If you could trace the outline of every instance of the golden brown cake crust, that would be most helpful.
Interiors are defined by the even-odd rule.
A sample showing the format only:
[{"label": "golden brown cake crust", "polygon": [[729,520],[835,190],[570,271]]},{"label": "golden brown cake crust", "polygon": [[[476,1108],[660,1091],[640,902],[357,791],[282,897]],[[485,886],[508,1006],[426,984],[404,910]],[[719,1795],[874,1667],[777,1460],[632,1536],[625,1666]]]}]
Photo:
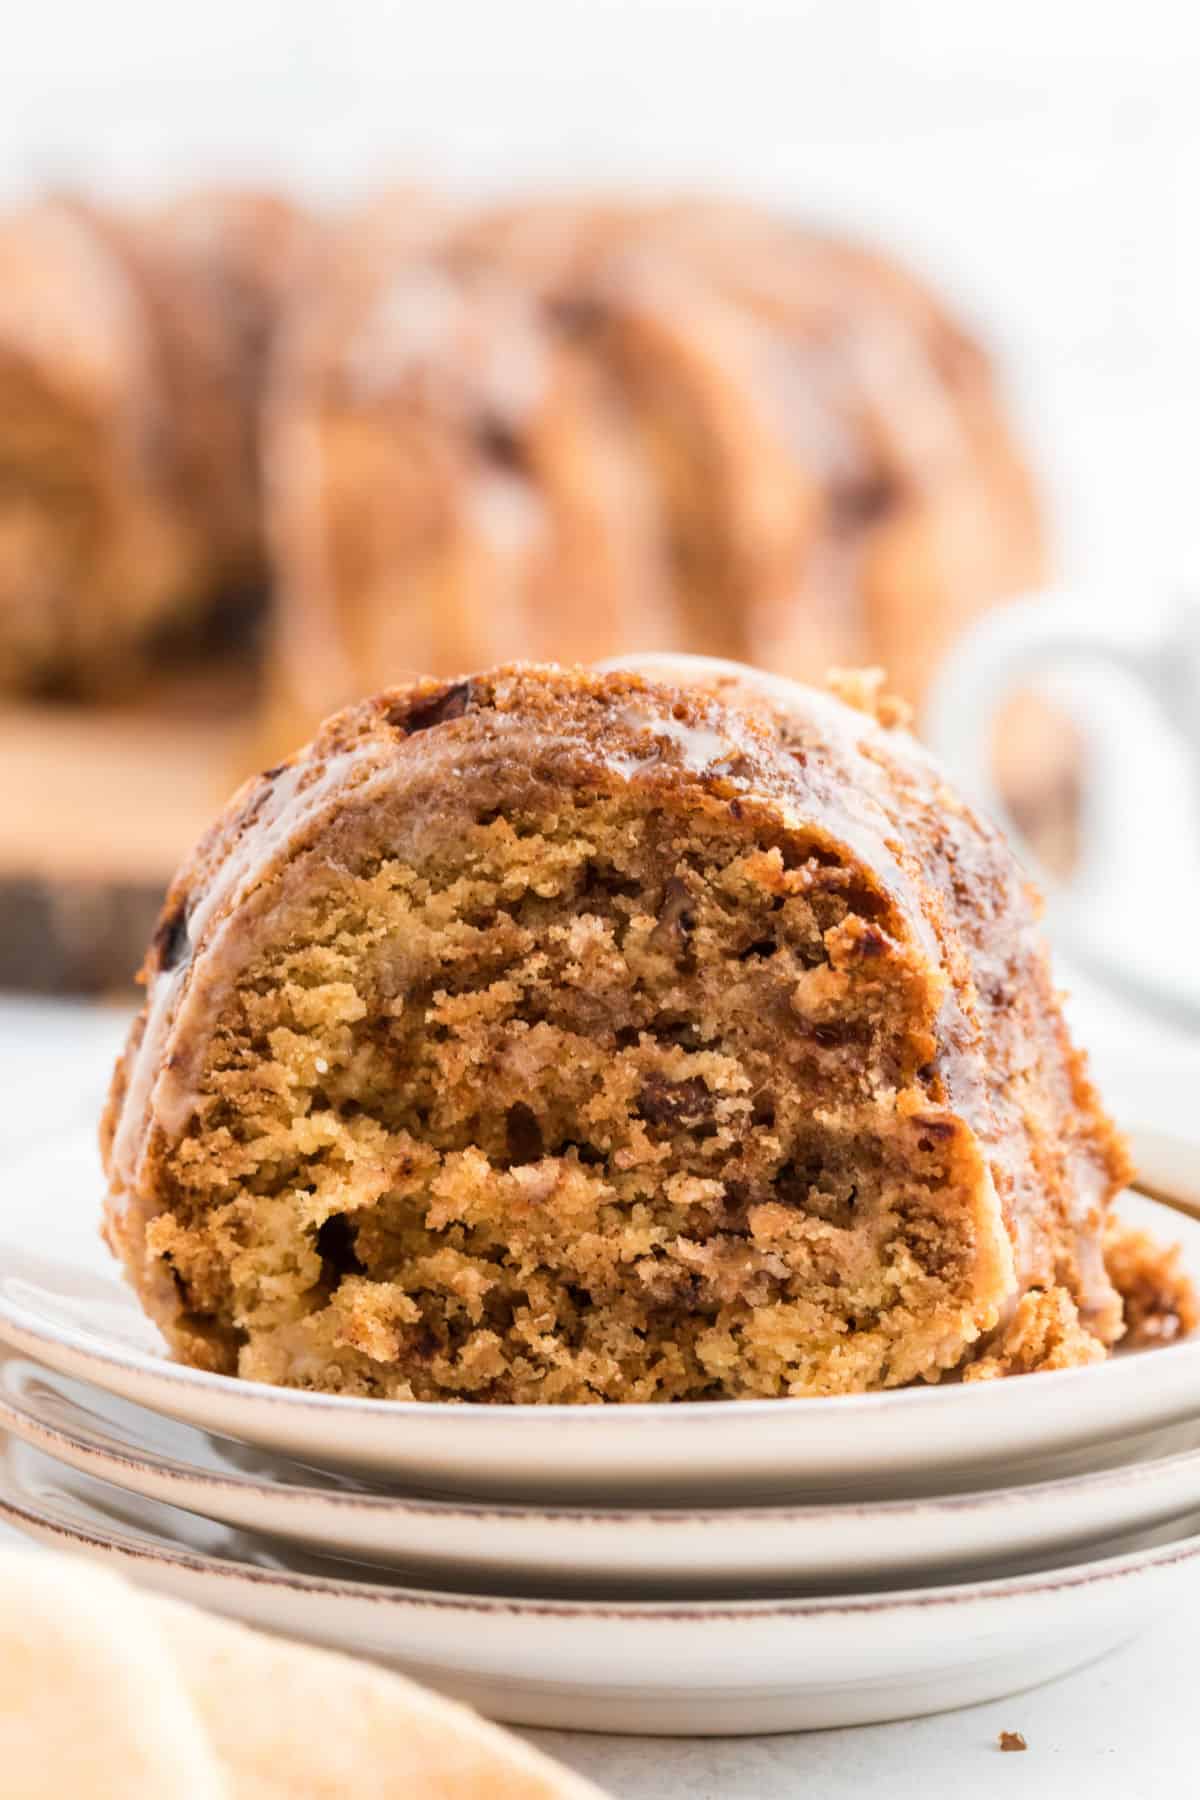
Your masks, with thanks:
[{"label": "golden brown cake crust", "polygon": [[1029,894],[1000,836],[971,814],[866,683],[854,689],[862,710],[787,683],[765,697],[749,673],[704,692],[630,674],[515,666],[449,684],[426,679],[339,714],[298,756],[245,786],[175,881],[145,968],[149,999],[118,1068],[103,1128],[109,1240],[180,1355],[268,1380],[416,1398],[614,1399],[837,1392],[943,1375],[1017,1331],[1023,1368],[1090,1360],[1121,1333],[1121,1309],[1101,1252],[1105,1210],[1128,1165],[1065,1031]]},{"label": "golden brown cake crust", "polygon": [[1112,1218],[1106,1238],[1105,1258],[1112,1283],[1122,1298],[1125,1329],[1121,1344],[1126,1348],[1142,1348],[1168,1344],[1192,1333],[1200,1322],[1200,1308],[1195,1286],[1183,1267],[1180,1246],[1166,1246],[1146,1232]]}]

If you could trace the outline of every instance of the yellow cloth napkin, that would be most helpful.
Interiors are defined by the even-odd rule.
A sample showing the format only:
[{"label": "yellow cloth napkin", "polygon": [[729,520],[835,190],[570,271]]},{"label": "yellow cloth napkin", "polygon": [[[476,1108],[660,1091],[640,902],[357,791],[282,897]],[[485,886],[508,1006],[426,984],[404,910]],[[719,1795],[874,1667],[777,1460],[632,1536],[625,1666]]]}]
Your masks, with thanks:
[{"label": "yellow cloth napkin", "polygon": [[8,1800],[353,1800],[600,1800],[599,1790],[474,1713],[396,1674],[346,1657],[266,1636],[134,1587],[107,1570],[74,1558],[16,1549],[0,1552],[0,1790]]}]

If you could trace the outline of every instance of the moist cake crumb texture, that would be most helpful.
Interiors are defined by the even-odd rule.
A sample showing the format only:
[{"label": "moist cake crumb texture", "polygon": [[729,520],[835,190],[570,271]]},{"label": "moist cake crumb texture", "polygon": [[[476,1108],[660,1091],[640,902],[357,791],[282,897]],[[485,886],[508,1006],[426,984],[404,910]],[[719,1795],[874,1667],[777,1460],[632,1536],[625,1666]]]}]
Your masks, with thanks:
[{"label": "moist cake crumb texture", "polygon": [[1115,1219],[1110,1221],[1104,1251],[1110,1276],[1123,1299],[1125,1331],[1122,1342],[1126,1347],[1148,1347],[1173,1342],[1195,1330],[1200,1321],[1200,1307],[1194,1285],[1183,1268],[1179,1245],[1164,1246],[1145,1231],[1134,1229]]},{"label": "moist cake crumb texture", "polygon": [[[732,678],[706,693],[626,674],[519,665],[461,682],[418,681],[335,717],[299,756],[246,785],[176,880],[146,964],[147,1004],[118,1068],[103,1130],[109,1240],[177,1355],[200,1366],[294,1387],[417,1400],[611,1402],[851,1393],[962,1374],[990,1377],[1096,1361],[1122,1335],[1122,1301],[1105,1265],[1105,1207],[1128,1173],[1124,1152],[1067,1037],[1027,890],[1002,840],[965,807],[863,679],[845,688],[858,707],[806,689],[772,701]],[[1195,1304],[1172,1259],[1114,1237],[1109,1257],[1139,1342],[1192,1328]]]}]

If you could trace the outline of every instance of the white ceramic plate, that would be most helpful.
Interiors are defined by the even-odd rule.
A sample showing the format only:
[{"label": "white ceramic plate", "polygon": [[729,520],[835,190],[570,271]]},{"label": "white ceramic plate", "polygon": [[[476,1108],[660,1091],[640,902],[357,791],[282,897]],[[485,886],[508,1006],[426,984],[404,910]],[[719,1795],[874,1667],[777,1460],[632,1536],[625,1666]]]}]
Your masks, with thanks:
[{"label": "white ceramic plate", "polygon": [[[1114,1358],[1098,1367],[970,1386],[954,1385],[839,1398],[647,1406],[490,1406],[387,1402],[282,1390],[174,1365],[96,1236],[100,1185],[90,1136],[69,1135],[28,1145],[4,1167],[5,1202],[0,1219],[0,1339],[50,1366],[184,1422],[319,1466],[347,1467],[446,1493],[560,1503],[567,1498],[652,1503],[673,1499],[698,1503],[838,1494],[900,1496],[1047,1478],[1077,1467],[1082,1448],[1200,1416],[1200,1340]],[[1170,1240],[1180,1237],[1193,1270],[1200,1276],[1200,1227],[1130,1195],[1123,1209]]]},{"label": "white ceramic plate", "polygon": [[1114,1533],[1166,1523],[1200,1507],[1200,1422],[1175,1428],[1166,1435],[1179,1446],[1171,1455],[1122,1464],[1070,1479],[927,1500],[722,1509],[716,1511],[531,1509],[510,1505],[483,1506],[381,1494],[215,1438],[13,1357],[0,1370],[0,1426],[67,1465],[138,1495],[329,1555],[402,1567],[408,1579],[445,1586],[576,1595],[619,1591],[624,1598],[691,1592],[709,1597],[852,1588],[946,1571],[942,1579],[1004,1572],[1005,1563],[1071,1549]]},{"label": "white ceramic plate", "polygon": [[315,1574],[301,1558],[285,1560],[221,1529],[114,1491],[12,1443],[0,1468],[0,1517],[42,1542],[108,1562],[143,1584],[270,1630],[398,1664],[421,1681],[467,1701],[493,1717],[528,1725],[623,1732],[726,1734],[857,1724],[948,1709],[1027,1688],[1090,1661],[1136,1633],[1169,1603],[1187,1600],[1187,1581],[1200,1567],[1200,1534],[1160,1532],[1115,1556],[1004,1580],[856,1597],[758,1602],[585,1603],[456,1596]]}]

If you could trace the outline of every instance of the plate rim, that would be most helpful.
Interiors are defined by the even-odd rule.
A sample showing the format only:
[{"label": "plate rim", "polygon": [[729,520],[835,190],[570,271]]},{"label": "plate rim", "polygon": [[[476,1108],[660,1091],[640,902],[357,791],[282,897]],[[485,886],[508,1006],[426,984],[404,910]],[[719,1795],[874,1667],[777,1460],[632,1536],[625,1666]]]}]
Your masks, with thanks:
[{"label": "plate rim", "polygon": [[910,1589],[900,1588],[867,1593],[750,1600],[676,1597],[668,1600],[554,1599],[492,1594],[457,1594],[396,1584],[349,1580],[244,1564],[236,1559],[142,1538],[137,1532],[69,1523],[41,1512],[28,1496],[12,1497],[12,1474],[6,1460],[0,1473],[0,1518],[16,1528],[48,1533],[79,1553],[97,1551],[133,1562],[159,1564],[204,1578],[263,1587],[336,1603],[352,1601],[399,1611],[427,1610],[497,1616],[578,1618],[646,1623],[854,1617],[955,1608],[977,1603],[1023,1599],[1129,1579],[1150,1571],[1184,1566],[1200,1558],[1200,1528],[1185,1536],[1114,1556],[1008,1576]]},{"label": "plate rim", "polygon": [[1015,1485],[918,1496],[887,1496],[876,1499],[776,1502],[742,1505],[662,1506],[523,1503],[519,1501],[479,1501],[448,1495],[444,1499],[297,1483],[279,1486],[237,1470],[211,1472],[180,1458],[116,1449],[38,1418],[37,1414],[14,1405],[0,1386],[0,1428],[56,1460],[65,1460],[54,1446],[66,1446],[96,1461],[216,1492],[230,1491],[296,1507],[316,1505],[342,1512],[466,1522],[498,1521],[619,1527],[625,1524],[647,1527],[685,1524],[703,1529],[759,1523],[812,1525],[832,1517],[888,1521],[911,1515],[931,1520],[991,1509],[1012,1510],[1015,1506],[1145,1486],[1200,1462],[1200,1446],[1162,1456]]}]

